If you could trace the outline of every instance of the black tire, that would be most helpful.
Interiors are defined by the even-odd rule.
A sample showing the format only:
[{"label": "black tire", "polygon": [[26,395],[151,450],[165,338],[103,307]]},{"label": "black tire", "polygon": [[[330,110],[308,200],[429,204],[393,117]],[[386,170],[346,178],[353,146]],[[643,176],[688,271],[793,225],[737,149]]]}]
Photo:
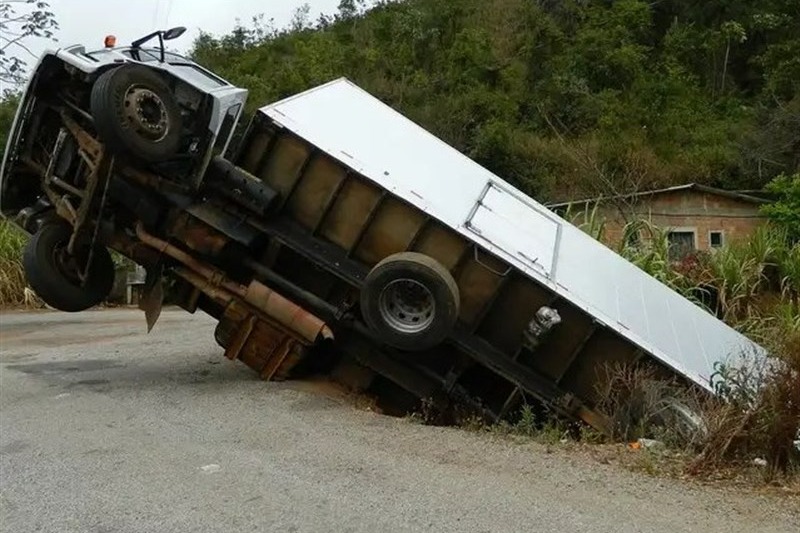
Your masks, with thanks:
[{"label": "black tire", "polygon": [[657,404],[653,424],[669,429],[670,434],[682,444],[696,444],[703,441],[708,435],[708,427],[701,413],[677,398],[667,396]]},{"label": "black tire", "polygon": [[105,72],[96,81],[91,92],[91,111],[99,137],[112,153],[130,155],[147,162],[160,162],[174,157],[179,149],[182,124],[182,116],[176,100],[163,78],[154,71],[141,65],[125,65]]},{"label": "black tire", "polygon": [[376,265],[367,276],[360,295],[361,314],[368,325],[386,345],[405,351],[423,351],[440,344],[451,332],[459,316],[460,298],[458,287],[451,274],[440,263],[426,255],[412,252],[403,252],[388,257]]},{"label": "black tire", "polygon": [[[23,264],[29,285],[46,304],[61,311],[74,312],[83,311],[104,301],[110,293],[114,282],[115,269],[111,256],[105,247],[95,246],[92,263],[86,282],[82,287],[74,269],[69,269],[61,259],[66,250],[71,234],[71,227],[62,223],[50,223],[42,226],[28,241],[23,254]],[[84,266],[88,258],[89,246],[82,246],[75,257],[76,263]]]}]

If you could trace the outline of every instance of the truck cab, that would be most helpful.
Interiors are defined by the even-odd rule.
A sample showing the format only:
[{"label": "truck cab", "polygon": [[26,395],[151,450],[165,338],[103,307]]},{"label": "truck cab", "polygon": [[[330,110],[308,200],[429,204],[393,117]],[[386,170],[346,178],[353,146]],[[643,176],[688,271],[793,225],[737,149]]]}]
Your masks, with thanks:
[{"label": "truck cab", "polygon": [[[79,137],[88,135],[110,155],[121,157],[128,163],[153,172],[188,188],[197,189],[212,157],[225,151],[244,109],[248,91],[232,85],[188,58],[165,50],[163,42],[182,35],[184,27],[151,33],[128,46],[110,46],[89,52],[81,45],[46,51],[39,60],[25,89],[11,131],[0,171],[0,209],[4,216],[15,219],[23,208],[32,204],[43,194],[52,201],[71,186],[79,189],[86,178],[86,169],[81,163]],[[159,39],[160,47],[146,46],[154,37]],[[54,196],[46,190],[51,184],[59,189]],[[113,38],[108,37],[105,44],[113,44]],[[44,179],[48,169],[52,175]]]},{"label": "truck cab", "polygon": [[39,60],[23,92],[0,168],[0,213],[33,236],[23,261],[30,284],[45,302],[58,309],[75,312],[98,304],[109,294],[113,281],[113,265],[109,252],[144,216],[152,225],[159,220],[165,192],[190,197],[198,192],[212,157],[225,152],[244,109],[247,93],[187,58],[165,49],[165,42],[182,35],[185,27],[155,31],[126,46],[115,47],[115,38],[107,36],[104,48],[88,52],[80,45],[46,51]]}]

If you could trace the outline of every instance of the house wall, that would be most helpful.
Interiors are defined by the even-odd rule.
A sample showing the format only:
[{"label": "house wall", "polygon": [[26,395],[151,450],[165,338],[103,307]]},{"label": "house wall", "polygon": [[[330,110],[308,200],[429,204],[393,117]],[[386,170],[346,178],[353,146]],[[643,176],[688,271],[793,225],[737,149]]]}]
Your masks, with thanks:
[{"label": "house wall", "polygon": [[[748,238],[766,219],[759,212],[759,205],[746,201],[694,190],[683,190],[656,194],[651,196],[638,198],[636,203],[627,205],[626,211],[639,218],[649,220],[655,225],[661,228],[679,230],[691,230],[695,232],[695,245],[698,250],[710,250],[709,235],[711,231],[722,231],[725,244]],[[625,221],[617,206],[606,204],[599,207],[597,215],[605,222],[604,242],[614,246],[618,245],[622,240]]]}]

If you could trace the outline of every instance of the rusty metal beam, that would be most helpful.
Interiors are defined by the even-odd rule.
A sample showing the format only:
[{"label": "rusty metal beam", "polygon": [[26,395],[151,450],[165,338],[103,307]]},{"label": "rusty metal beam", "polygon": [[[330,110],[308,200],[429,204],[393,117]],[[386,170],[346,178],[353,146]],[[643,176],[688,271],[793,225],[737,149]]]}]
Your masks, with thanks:
[{"label": "rusty metal beam", "polygon": [[[450,339],[457,349],[477,362],[533,396],[553,406],[555,410],[566,416],[581,416],[596,421],[601,417],[574,399],[565,404],[570,395],[547,378],[538,374],[532,369],[519,363],[484,340],[461,328],[456,328]],[[268,234],[287,244],[294,251],[355,287],[360,287],[368,270],[364,265],[350,258],[337,245],[320,241],[296,228],[292,223],[280,219],[268,224],[253,220],[252,224]],[[380,345],[381,339],[373,339],[373,333],[359,322],[346,323],[338,322],[336,326],[352,329],[360,335]],[[463,256],[469,257],[472,247],[467,246]],[[301,297],[299,301],[306,303]]]},{"label": "rusty metal beam", "polygon": [[322,153],[316,148],[313,148],[309,153],[306,159],[301,166],[299,170],[296,178],[284,196],[281,200],[277,210],[282,212],[305,177],[306,174],[311,165]]},{"label": "rusty metal beam", "polygon": [[[147,233],[141,224],[138,224],[136,230],[137,237],[146,244],[178,261],[204,279],[204,284],[219,288],[244,301],[308,342],[313,343],[319,338],[332,338],[332,332],[324,321],[306,311],[301,307],[255,280],[246,286],[226,279],[223,273],[202,263],[177,247]],[[198,286],[201,290],[205,287]]]},{"label": "rusty metal beam", "polygon": [[519,403],[522,398],[521,391],[519,387],[514,387],[514,388],[505,401],[499,412],[499,418],[505,417],[512,408]]},{"label": "rusty metal beam", "polygon": [[255,326],[257,320],[255,315],[251,315],[243,321],[241,321],[233,337],[226,348],[224,356],[231,360],[235,360],[239,358],[242,350],[249,340]]},{"label": "rusty metal beam", "polygon": [[[279,132],[274,132],[270,138],[261,156],[254,169],[253,175],[254,175],[263,181],[263,175],[269,163],[274,152],[274,149],[280,137]],[[239,161],[241,157],[238,157],[234,160]],[[249,145],[248,150],[252,149]]]},{"label": "rusty metal beam", "polygon": [[415,247],[421,238],[425,231],[433,220],[430,215],[426,215],[422,223],[413,236],[406,249],[413,252]]},{"label": "rusty metal beam", "polygon": [[470,257],[475,254],[476,246],[473,242],[468,242],[461,254],[459,256],[456,262],[451,271],[454,277],[457,278],[462,269]]},{"label": "rusty metal beam", "polygon": [[575,416],[582,405],[577,399],[572,400],[571,405],[563,405],[564,400],[570,396],[550,380],[531,369],[510,358],[505,354],[484,340],[471,335],[461,328],[457,328],[452,337],[453,342],[463,351],[479,363],[530,394],[540,400],[552,405],[554,409],[564,415]]},{"label": "rusty metal beam", "polygon": [[500,277],[499,281],[489,299],[482,307],[470,328],[471,332],[474,334],[479,328],[491,309],[500,297],[510,281],[512,277],[511,273],[507,272],[504,276]]}]

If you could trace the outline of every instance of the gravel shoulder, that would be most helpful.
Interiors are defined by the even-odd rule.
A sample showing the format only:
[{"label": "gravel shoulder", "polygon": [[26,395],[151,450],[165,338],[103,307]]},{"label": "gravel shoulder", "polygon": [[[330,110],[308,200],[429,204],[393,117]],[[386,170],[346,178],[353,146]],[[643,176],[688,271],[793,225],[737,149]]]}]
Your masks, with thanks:
[{"label": "gravel shoulder", "polygon": [[106,310],[72,315],[57,313],[9,313],[0,315],[0,531],[96,532],[187,531],[395,531],[746,532],[798,532],[800,503],[794,499],[645,476],[600,463],[585,454],[550,451],[544,446],[455,429],[429,427],[376,414],[305,383],[261,383],[244,365],[228,362],[214,342],[212,319],[166,310],[154,332],[147,336],[140,311]]}]

